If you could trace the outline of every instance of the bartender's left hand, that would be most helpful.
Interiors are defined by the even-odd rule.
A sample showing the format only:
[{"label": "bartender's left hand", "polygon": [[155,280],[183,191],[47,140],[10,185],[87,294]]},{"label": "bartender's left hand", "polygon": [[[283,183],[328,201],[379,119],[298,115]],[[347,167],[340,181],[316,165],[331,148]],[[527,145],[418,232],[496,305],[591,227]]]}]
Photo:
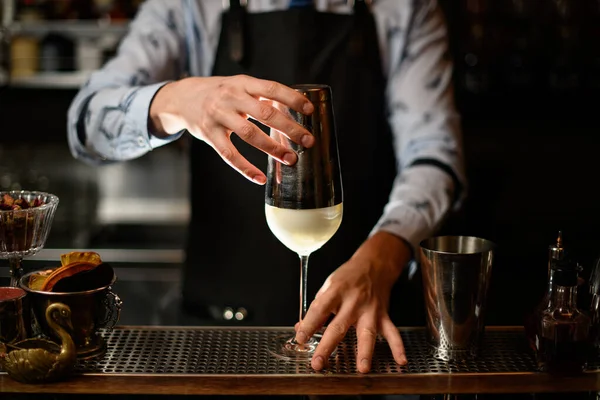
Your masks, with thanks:
[{"label": "bartender's left hand", "polygon": [[357,366],[359,372],[366,373],[370,371],[372,358],[377,337],[379,333],[386,339],[391,349],[394,359],[398,364],[403,365],[407,363],[404,346],[399,332],[389,317],[388,310],[391,289],[410,258],[410,248],[403,240],[387,232],[378,232],[370,237],[355,253],[352,258],[331,274],[317,294],[302,322],[296,325],[296,341],[303,343],[322,327],[332,314],[336,315],[326,329],[312,359],[311,364],[316,371],[324,368],[332,352],[343,339],[351,326],[355,326],[358,343]]}]

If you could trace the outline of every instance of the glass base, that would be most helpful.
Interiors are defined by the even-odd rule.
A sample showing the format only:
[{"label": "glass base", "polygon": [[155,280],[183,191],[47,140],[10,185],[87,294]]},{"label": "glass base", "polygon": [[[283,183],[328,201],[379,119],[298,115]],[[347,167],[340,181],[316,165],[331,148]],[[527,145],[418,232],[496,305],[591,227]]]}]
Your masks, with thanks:
[{"label": "glass base", "polygon": [[[306,362],[310,362],[311,359],[320,341],[322,334],[317,332],[310,340],[303,344],[296,343],[294,335],[291,337],[287,335],[278,336],[269,342],[269,352],[276,357],[285,361]],[[333,351],[332,356],[335,354],[336,350]]]}]

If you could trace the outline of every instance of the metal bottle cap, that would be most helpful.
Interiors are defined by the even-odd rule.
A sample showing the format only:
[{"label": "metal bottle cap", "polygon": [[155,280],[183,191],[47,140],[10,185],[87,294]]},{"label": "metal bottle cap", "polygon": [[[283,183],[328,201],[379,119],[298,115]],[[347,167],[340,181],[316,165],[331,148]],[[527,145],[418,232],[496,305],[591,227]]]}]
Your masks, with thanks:
[{"label": "metal bottle cap", "polygon": [[550,245],[549,248],[549,258],[552,259],[556,260],[560,260],[563,258],[564,254],[564,250],[562,238],[562,231],[560,231],[559,230],[557,239],[556,244]]},{"label": "metal bottle cap", "polygon": [[550,273],[553,261],[554,260],[562,260],[564,256],[565,250],[563,246],[562,235],[562,231],[559,231],[557,239],[555,244],[549,246],[548,272],[549,278],[551,275]]}]

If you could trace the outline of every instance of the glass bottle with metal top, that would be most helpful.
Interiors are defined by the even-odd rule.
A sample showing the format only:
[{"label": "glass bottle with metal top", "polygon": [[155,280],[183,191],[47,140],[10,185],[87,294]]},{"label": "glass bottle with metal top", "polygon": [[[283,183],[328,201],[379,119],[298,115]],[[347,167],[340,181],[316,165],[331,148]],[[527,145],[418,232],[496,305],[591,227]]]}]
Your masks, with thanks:
[{"label": "glass bottle with metal top", "polygon": [[[547,304],[552,294],[553,287],[552,282],[552,265],[557,262],[563,260],[565,255],[565,250],[563,246],[562,231],[559,231],[557,239],[555,244],[549,246],[548,267],[548,283],[547,289],[543,298],[539,305],[536,309],[539,314]],[[537,317],[536,320],[540,320]]]},{"label": "glass bottle with metal top", "polygon": [[553,260],[551,271],[551,278],[549,282],[549,288],[550,296],[539,321],[536,342],[538,365],[541,371],[567,373],[583,371],[587,363],[590,347],[589,337],[590,325],[590,318],[577,308],[577,290],[580,267],[571,260]]},{"label": "glass bottle with metal top", "polygon": [[536,306],[525,322],[525,327],[530,346],[534,350],[536,350],[535,342],[538,326],[538,322],[540,319],[543,311],[547,305],[552,293],[552,280],[551,267],[554,262],[562,260],[565,254],[565,249],[563,246],[562,231],[559,231],[556,243],[550,245],[548,249],[548,285],[540,302]]}]

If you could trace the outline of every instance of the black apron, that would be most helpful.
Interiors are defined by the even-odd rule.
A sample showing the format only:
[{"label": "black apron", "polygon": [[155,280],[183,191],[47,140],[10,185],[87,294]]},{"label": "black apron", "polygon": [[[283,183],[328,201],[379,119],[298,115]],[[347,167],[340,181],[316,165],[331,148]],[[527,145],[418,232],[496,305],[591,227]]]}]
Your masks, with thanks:
[{"label": "black apron", "polygon": [[[391,132],[386,116],[385,81],[382,72],[378,38],[373,17],[364,1],[356,0],[353,16],[318,12],[311,7],[257,14],[247,13],[238,0],[232,0],[230,9],[223,14],[222,29],[213,74],[217,76],[244,74],[285,84],[314,83],[331,85],[332,89],[344,193],[344,213],[342,225],[330,241],[310,256],[308,276],[309,302],[331,272],[348,260],[365,239],[379,218],[388,199],[396,171]],[[298,256],[277,240],[267,226],[264,211],[265,188],[250,182],[224,163],[212,148],[200,141],[194,140],[191,147],[191,191],[192,211],[183,284],[183,297],[186,310],[215,324],[228,323],[222,316],[228,307],[234,312],[242,308],[248,311],[242,322],[230,321],[243,324],[290,326],[298,320],[300,267]],[[231,135],[234,144],[249,161],[266,172],[267,155]]]}]

